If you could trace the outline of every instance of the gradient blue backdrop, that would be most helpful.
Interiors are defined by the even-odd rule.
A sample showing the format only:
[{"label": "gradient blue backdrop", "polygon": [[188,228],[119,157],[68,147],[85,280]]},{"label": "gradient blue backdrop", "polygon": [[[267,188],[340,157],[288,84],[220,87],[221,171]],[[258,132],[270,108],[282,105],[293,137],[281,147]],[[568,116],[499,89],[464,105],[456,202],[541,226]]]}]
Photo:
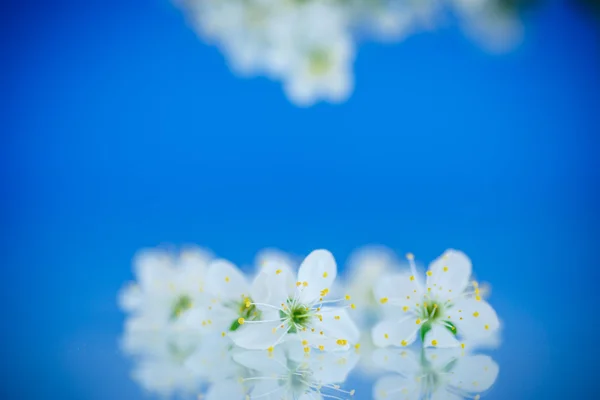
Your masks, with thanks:
[{"label": "gradient blue backdrop", "polygon": [[2,310],[1,397],[5,399],[137,399],[144,395],[128,378],[130,363],[118,352],[117,341],[124,320],[116,304],[117,291],[131,277],[130,260],[137,249],[162,244],[198,243],[239,264],[249,264],[258,250],[269,245],[301,255],[321,246],[330,249],[342,264],[353,248],[379,242],[403,253],[410,250],[426,263],[450,246],[469,253],[479,278],[493,284],[492,302],[505,324],[504,348],[494,354],[502,371],[490,399],[531,399],[570,398],[591,393],[597,360],[598,246],[600,242],[599,181],[600,46],[597,21],[576,8],[553,3],[526,14],[526,42],[512,54],[491,57],[452,28],[415,36],[400,45],[366,44],[360,48],[355,66],[357,84],[354,96],[344,105],[297,109],[286,101],[279,84],[260,78],[241,80],[232,75],[218,49],[203,44],[168,0],[89,2],[73,0],[2,5],[0,184]]}]

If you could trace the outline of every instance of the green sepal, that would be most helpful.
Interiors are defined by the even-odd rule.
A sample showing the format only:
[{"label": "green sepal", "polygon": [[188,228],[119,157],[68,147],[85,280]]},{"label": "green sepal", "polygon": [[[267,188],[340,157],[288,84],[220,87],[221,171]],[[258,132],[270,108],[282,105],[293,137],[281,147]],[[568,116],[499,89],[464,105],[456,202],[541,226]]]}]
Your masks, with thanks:
[{"label": "green sepal", "polygon": [[236,331],[241,325],[236,318],[230,327],[230,331]]},{"label": "green sepal", "polygon": [[446,325],[445,324],[446,329],[448,329],[455,337],[457,334],[457,330],[456,325],[449,321],[444,321]]},{"label": "green sepal", "polygon": [[426,323],[421,326],[420,334],[421,340],[424,344],[426,335],[432,328],[432,327],[430,323]]}]

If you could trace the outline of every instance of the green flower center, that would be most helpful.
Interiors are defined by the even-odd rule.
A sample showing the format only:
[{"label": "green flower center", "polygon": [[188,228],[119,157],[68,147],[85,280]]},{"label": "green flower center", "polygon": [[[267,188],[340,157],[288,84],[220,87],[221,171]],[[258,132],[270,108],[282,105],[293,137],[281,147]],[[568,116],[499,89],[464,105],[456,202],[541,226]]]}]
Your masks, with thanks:
[{"label": "green flower center", "polygon": [[330,54],[324,50],[315,50],[310,52],[308,57],[309,63],[309,70],[311,74],[316,75],[323,75],[329,71],[332,62]]},{"label": "green flower center", "polygon": [[311,320],[314,315],[310,308],[300,304],[292,304],[291,300],[288,300],[288,307],[284,308],[285,309],[279,311],[280,318],[281,318],[287,321],[290,327],[289,333],[297,333],[298,330],[308,327]]},{"label": "green flower center", "polygon": [[444,310],[444,306],[442,304],[435,301],[429,302],[424,302],[421,307],[421,316],[423,319],[427,319],[431,322],[436,321],[442,318]]},{"label": "green flower center", "polygon": [[192,307],[192,299],[187,295],[182,295],[177,298],[172,308],[171,317],[171,319],[175,319],[177,318],[183,313],[188,310]]},{"label": "green flower center", "polygon": [[441,323],[454,335],[458,334],[457,333],[456,327],[452,322],[447,320],[449,317],[444,315],[450,306],[441,303],[436,301],[426,301],[420,307],[420,318],[428,321],[422,325],[420,331],[421,340],[424,341],[426,335],[432,328],[433,323]]}]

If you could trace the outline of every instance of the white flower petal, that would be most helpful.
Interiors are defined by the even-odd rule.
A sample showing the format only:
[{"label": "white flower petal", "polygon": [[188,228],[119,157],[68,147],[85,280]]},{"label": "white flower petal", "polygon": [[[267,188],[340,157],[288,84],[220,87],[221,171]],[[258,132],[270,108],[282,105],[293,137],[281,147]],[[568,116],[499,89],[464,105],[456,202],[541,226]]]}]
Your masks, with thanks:
[{"label": "white flower petal", "polygon": [[418,374],[421,368],[418,354],[409,349],[396,349],[387,348],[383,349],[378,349],[373,352],[373,362],[379,367],[386,370],[396,372],[404,376],[412,376]]},{"label": "white flower petal", "polygon": [[459,343],[454,334],[447,328],[439,323],[433,323],[431,330],[429,330],[425,336],[423,345],[426,347],[432,346],[433,347],[443,348],[452,347],[457,347]]},{"label": "white flower petal", "polygon": [[258,399],[273,400],[282,399],[281,395],[285,392],[285,388],[279,384],[284,383],[276,379],[263,379],[265,380],[260,380],[255,384],[250,397],[252,399]]},{"label": "white flower petal", "polygon": [[297,334],[289,335],[289,339],[297,343],[303,342],[308,346],[317,349],[321,349],[324,351],[343,351],[348,350],[350,346],[350,341],[343,342],[339,341],[341,338],[329,336],[326,335],[324,331],[315,327],[307,330],[298,332]]},{"label": "white flower petal", "polygon": [[420,397],[420,391],[417,382],[413,379],[409,379],[396,375],[389,375],[381,378],[374,384],[373,389],[372,397],[377,400],[418,400]]},{"label": "white flower petal", "polygon": [[427,361],[430,365],[432,369],[438,371],[447,370],[453,366],[458,357],[460,357],[463,351],[460,347],[452,347],[440,348],[432,347],[428,347],[423,350],[423,352]]},{"label": "white flower petal", "polygon": [[232,357],[236,352],[231,350],[232,345],[231,340],[218,334],[204,336],[200,345],[185,361],[184,366],[199,376],[212,381],[219,380],[232,376],[240,369],[240,366],[234,362]]},{"label": "white flower petal", "polygon": [[356,365],[359,358],[355,351],[346,351],[344,352],[332,352],[316,354],[311,355],[309,361],[310,370],[313,371],[312,381],[321,385],[341,383],[345,381],[348,375]]},{"label": "white flower petal", "polygon": [[265,350],[243,351],[238,353],[233,356],[234,360],[241,365],[249,369],[260,372],[259,375],[282,374],[287,374],[287,368],[285,368],[286,362],[286,358],[280,346],[279,346],[271,351]]},{"label": "white flower petal", "polygon": [[134,261],[134,269],[137,280],[142,288],[147,291],[154,291],[167,290],[168,286],[164,282],[172,277],[173,273],[173,264],[172,259],[168,253],[158,250],[144,250],[137,254]]},{"label": "white flower petal", "polygon": [[328,307],[322,309],[320,313],[322,317],[322,321],[316,319],[314,326],[316,329],[323,330],[326,336],[333,337],[337,339],[345,339],[351,344],[355,344],[359,340],[360,332],[345,308]]},{"label": "white flower petal", "polygon": [[128,312],[132,312],[140,308],[143,304],[144,298],[144,294],[138,284],[134,283],[130,283],[124,288],[120,291],[119,296],[119,304],[124,311]]},{"label": "white flower petal", "polygon": [[498,366],[491,357],[484,355],[475,355],[473,356],[466,356],[459,358],[457,365],[452,371],[450,383],[453,386],[472,393],[486,391],[493,385],[497,378],[499,371]]},{"label": "white flower petal", "polygon": [[498,329],[500,324],[496,313],[492,307],[484,300],[478,300],[471,298],[466,298],[455,303],[448,313],[451,317],[450,321],[455,324],[459,335],[463,336],[467,339],[475,339],[484,338],[493,335]]},{"label": "white flower petal", "polygon": [[236,331],[228,333],[229,335],[236,345],[242,348],[252,350],[265,350],[272,346],[274,346],[278,340],[285,332],[285,328],[279,329],[280,323],[278,322],[264,322],[260,323],[249,323],[239,327]]},{"label": "white flower petal", "polygon": [[432,289],[436,293],[440,292],[446,297],[453,297],[458,295],[464,291],[468,284],[472,271],[472,265],[470,259],[463,253],[452,249],[446,251],[444,254],[430,264],[427,274],[427,287]]},{"label": "white flower petal", "polygon": [[421,295],[421,291],[416,283],[416,277],[412,277],[411,281],[411,274],[397,274],[389,276],[382,276],[376,285],[374,291],[376,301],[385,306],[390,306],[397,307],[401,309],[404,307],[413,308],[415,304],[419,302]]},{"label": "white flower petal", "polygon": [[239,399],[243,399],[245,396],[245,392],[243,386],[235,379],[227,379],[223,380],[220,380],[212,384],[206,394],[203,398],[207,400]]},{"label": "white flower petal", "polygon": [[242,301],[242,296],[249,295],[249,286],[242,272],[235,266],[231,263],[225,260],[216,260],[209,265],[206,280],[207,289],[214,295],[222,299],[227,300]]},{"label": "white flower petal", "polygon": [[326,250],[315,250],[307,256],[300,266],[298,274],[298,281],[303,283],[306,282],[307,286],[302,285],[299,287],[301,291],[299,297],[301,302],[307,304],[311,303],[319,299],[321,292],[325,289],[329,289],[335,280],[337,273],[337,268],[335,260],[332,254]]},{"label": "white flower petal", "polygon": [[372,331],[372,338],[375,345],[379,347],[396,346],[406,346],[412,343],[416,338],[417,331],[421,328],[421,325],[416,323],[417,321],[417,316],[411,315],[400,320],[386,320],[381,322],[374,327]]},{"label": "white flower petal", "polygon": [[252,292],[252,297],[255,302],[265,303],[279,307],[287,302],[294,292],[295,286],[294,275],[290,269],[276,264],[269,264],[261,268],[261,272],[257,275],[253,283]]}]

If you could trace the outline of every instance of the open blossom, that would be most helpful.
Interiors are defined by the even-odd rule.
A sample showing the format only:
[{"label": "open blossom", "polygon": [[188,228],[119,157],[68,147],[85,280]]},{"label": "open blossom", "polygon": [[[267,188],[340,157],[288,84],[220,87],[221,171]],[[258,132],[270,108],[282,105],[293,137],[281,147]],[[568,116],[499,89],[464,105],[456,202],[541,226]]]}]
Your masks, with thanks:
[{"label": "open blossom", "polygon": [[223,259],[219,259],[214,261],[209,265],[206,278],[208,292],[210,296],[210,302],[206,305],[207,314],[199,314],[199,318],[206,317],[198,322],[205,326],[210,326],[219,331],[224,335],[230,332],[235,332],[246,321],[261,320],[262,312],[253,304],[256,299],[261,299],[263,291],[257,284],[256,278],[252,284],[244,274],[232,263]]},{"label": "open blossom", "polygon": [[333,256],[327,250],[317,250],[309,254],[299,267],[297,278],[295,280],[289,267],[273,263],[263,266],[253,285],[256,289],[258,301],[246,301],[246,308],[255,307],[261,314],[259,318],[249,320],[244,317],[238,318],[238,323],[242,326],[229,334],[235,344],[245,349],[268,349],[288,340],[300,341],[307,352],[314,348],[324,351],[346,350],[359,339],[359,331],[347,312],[347,308],[354,308],[353,304],[341,307],[329,306],[350,300],[349,295],[339,299],[328,300],[328,294],[337,274],[337,268]]},{"label": "open blossom", "polygon": [[396,267],[398,269],[399,263],[392,251],[383,247],[366,247],[353,253],[348,262],[344,275],[344,284],[348,293],[359,306],[353,315],[355,320],[361,329],[368,330],[379,320],[384,312],[389,310],[382,308],[373,290],[382,277],[391,275]]},{"label": "open blossom", "polygon": [[383,306],[395,308],[401,315],[387,318],[375,326],[372,331],[373,340],[376,345],[382,347],[393,345],[398,346],[406,346],[413,342],[419,333],[424,346],[451,347],[460,345],[459,339],[479,339],[492,335],[500,327],[496,313],[490,305],[482,299],[479,285],[470,279],[472,268],[470,260],[464,253],[450,249],[429,265],[424,283],[418,276],[412,255],[408,256],[411,267],[411,273],[383,277],[375,289],[376,295]]},{"label": "open blossom", "polygon": [[126,330],[130,329],[138,331],[149,330],[180,330],[188,328],[188,317],[193,309],[200,309],[208,300],[204,289],[207,267],[212,255],[202,250],[194,248],[189,248],[177,253],[160,250],[146,250],[139,253],[134,262],[134,271],[137,281],[126,286],[120,293],[120,305],[129,315],[126,325]]},{"label": "open blossom", "polygon": [[449,349],[434,349],[430,348],[422,350],[420,354],[409,349],[401,350],[379,349],[374,355],[374,362],[383,369],[396,373],[381,377],[373,387],[373,399],[380,400],[417,400],[426,398],[434,400],[480,399],[480,393],[488,390],[496,381],[499,371],[499,367],[490,356],[480,354],[472,355],[459,348]]},{"label": "open blossom", "polygon": [[253,376],[242,380],[243,382],[252,385],[248,399],[304,400],[330,398],[340,400],[354,395],[354,390],[342,390],[339,384],[343,383],[358,361],[358,356],[355,351],[318,353],[312,354],[306,353],[299,342],[287,342],[276,348],[267,350],[250,350],[236,353],[233,357],[240,364],[253,371]]}]

